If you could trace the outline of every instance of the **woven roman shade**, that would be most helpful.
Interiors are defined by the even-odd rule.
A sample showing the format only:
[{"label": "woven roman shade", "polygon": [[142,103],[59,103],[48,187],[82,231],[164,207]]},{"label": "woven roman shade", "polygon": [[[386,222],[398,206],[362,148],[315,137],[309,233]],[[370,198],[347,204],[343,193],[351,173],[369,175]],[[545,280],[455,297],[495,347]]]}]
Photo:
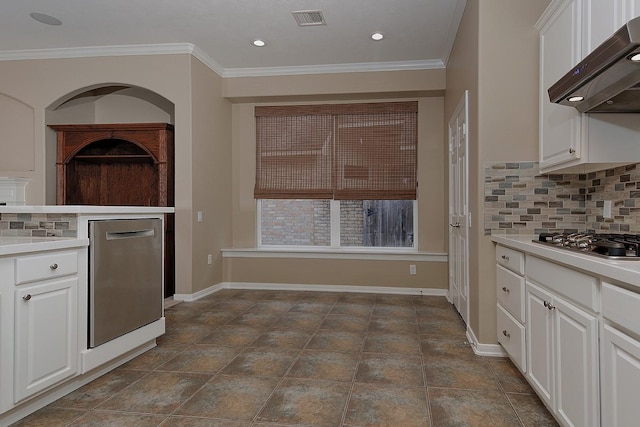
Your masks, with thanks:
[{"label": "woven roman shade", "polygon": [[259,199],[280,198],[302,199],[387,200],[407,199],[412,200],[416,199],[417,135],[417,102],[391,102],[387,103],[255,107],[256,123],[256,181],[254,196]]}]

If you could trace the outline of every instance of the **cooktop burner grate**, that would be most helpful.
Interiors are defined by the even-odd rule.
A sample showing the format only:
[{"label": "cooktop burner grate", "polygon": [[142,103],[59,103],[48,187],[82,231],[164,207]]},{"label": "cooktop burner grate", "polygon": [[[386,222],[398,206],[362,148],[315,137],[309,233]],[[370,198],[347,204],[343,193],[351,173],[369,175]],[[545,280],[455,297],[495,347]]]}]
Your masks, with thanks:
[{"label": "cooktop burner grate", "polygon": [[564,233],[541,233],[535,242],[578,252],[582,252],[591,255],[598,256],[610,259],[629,260],[640,260],[640,235],[630,234]]}]

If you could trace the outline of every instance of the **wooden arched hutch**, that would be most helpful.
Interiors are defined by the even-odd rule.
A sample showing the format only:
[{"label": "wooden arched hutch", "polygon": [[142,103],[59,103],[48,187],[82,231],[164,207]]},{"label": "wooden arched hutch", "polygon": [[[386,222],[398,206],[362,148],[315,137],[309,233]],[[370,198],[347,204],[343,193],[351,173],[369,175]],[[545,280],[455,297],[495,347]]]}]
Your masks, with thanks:
[{"label": "wooden arched hutch", "polygon": [[[173,126],[166,123],[127,123],[125,124],[90,124],[50,125],[57,133],[56,178],[57,204],[65,205],[174,206],[174,149]],[[174,226],[173,215],[168,215],[166,222],[166,243],[165,297],[175,293],[174,273]]]}]

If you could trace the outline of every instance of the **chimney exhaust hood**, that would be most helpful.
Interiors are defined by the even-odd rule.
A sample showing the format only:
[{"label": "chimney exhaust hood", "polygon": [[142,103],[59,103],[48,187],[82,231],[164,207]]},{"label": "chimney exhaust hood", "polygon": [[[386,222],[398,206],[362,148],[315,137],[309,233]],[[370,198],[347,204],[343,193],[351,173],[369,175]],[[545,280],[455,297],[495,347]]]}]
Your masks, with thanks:
[{"label": "chimney exhaust hood", "polygon": [[580,112],[589,113],[640,113],[640,16],[631,20],[574,67],[557,82],[548,89],[549,98],[551,102],[574,107]]}]

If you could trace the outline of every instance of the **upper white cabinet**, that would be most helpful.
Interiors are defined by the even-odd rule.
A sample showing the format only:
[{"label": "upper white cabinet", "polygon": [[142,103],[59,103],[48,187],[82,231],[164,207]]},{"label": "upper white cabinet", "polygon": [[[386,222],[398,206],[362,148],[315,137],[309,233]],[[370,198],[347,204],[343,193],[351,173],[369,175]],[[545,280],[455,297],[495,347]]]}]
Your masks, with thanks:
[{"label": "upper white cabinet", "polygon": [[540,169],[543,173],[558,171],[575,172],[585,172],[599,170],[618,164],[640,162],[640,120],[637,114],[581,114],[574,108],[550,103],[547,90],[551,86],[589,53],[630,19],[640,15],[640,0],[553,0],[536,25],[540,33],[540,107],[539,111]]}]

